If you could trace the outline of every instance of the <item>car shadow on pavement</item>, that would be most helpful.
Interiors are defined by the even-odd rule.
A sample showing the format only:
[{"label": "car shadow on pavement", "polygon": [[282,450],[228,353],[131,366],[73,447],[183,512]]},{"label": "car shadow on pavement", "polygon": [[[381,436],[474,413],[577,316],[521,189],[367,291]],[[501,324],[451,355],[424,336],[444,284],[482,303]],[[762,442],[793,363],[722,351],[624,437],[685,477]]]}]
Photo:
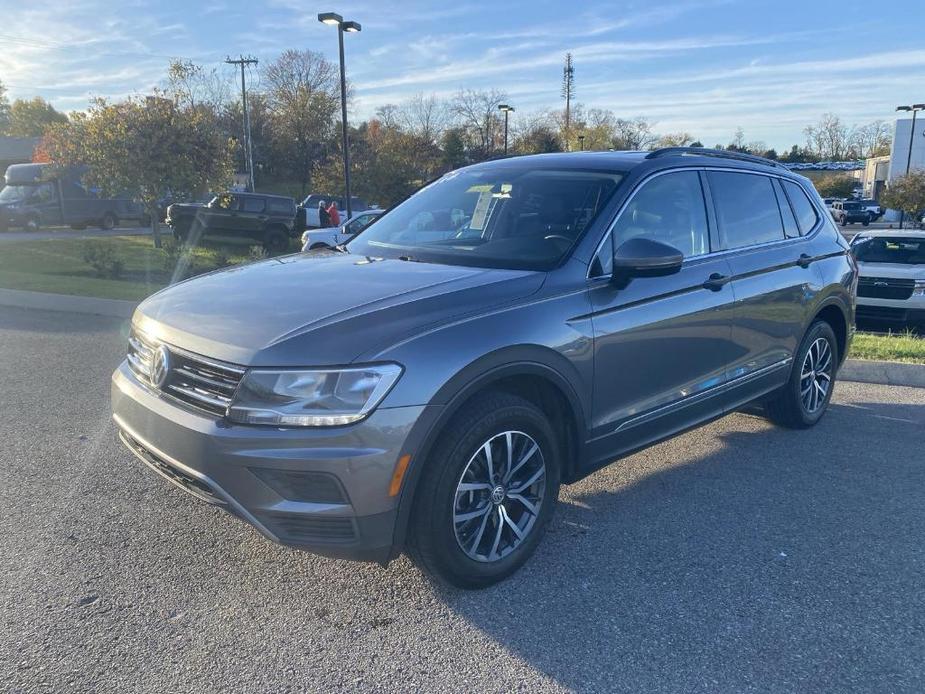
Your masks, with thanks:
[{"label": "car shadow on pavement", "polygon": [[565,687],[581,690],[692,691],[903,690],[923,681],[925,637],[923,562],[925,465],[910,456],[910,442],[925,424],[925,406],[868,404],[851,406],[835,405],[816,429],[790,432],[740,414],[691,435],[711,452],[698,458],[685,458],[682,438],[639,453],[563,491],[558,514],[537,554],[519,574],[489,590],[471,593],[444,590],[443,598],[452,608],[511,652]]}]

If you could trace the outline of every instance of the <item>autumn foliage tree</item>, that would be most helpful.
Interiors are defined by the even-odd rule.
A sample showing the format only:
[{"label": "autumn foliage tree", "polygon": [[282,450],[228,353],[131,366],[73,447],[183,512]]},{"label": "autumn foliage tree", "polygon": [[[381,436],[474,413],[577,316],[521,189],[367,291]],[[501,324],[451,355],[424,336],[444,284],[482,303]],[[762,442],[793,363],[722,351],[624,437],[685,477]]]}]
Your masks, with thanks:
[{"label": "autumn foliage tree", "polygon": [[86,166],[85,182],[100,189],[106,195],[130,195],[142,202],[150,216],[156,246],[161,247],[158,223],[158,202],[166,197],[183,199],[205,191],[223,189],[231,182],[233,170],[231,144],[216,126],[215,112],[205,107],[182,107],[170,99],[153,96],[112,103],[102,99],[96,100],[86,112],[74,114],[69,122],[51,126],[42,144],[43,151],[59,167]]},{"label": "autumn foliage tree", "polygon": [[925,209],[925,170],[913,170],[909,174],[893,179],[886,190],[881,194],[880,201],[886,207],[901,211],[907,215],[914,217],[918,213]]}]

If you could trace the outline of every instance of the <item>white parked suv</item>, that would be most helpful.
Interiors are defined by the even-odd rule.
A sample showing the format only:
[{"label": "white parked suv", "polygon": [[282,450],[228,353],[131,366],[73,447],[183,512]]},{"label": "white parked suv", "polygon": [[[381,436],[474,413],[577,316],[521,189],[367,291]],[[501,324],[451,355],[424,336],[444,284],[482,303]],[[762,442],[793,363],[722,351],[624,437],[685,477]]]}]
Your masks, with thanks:
[{"label": "white parked suv", "polygon": [[362,211],[355,215],[343,225],[336,227],[308,230],[302,233],[303,251],[333,248],[341,244],[345,243],[376,220],[384,211],[380,209]]},{"label": "white parked suv", "polygon": [[859,282],[857,294],[857,319],[865,318],[906,324],[925,323],[925,231],[884,230],[859,233],[852,241],[852,250],[859,263]]}]

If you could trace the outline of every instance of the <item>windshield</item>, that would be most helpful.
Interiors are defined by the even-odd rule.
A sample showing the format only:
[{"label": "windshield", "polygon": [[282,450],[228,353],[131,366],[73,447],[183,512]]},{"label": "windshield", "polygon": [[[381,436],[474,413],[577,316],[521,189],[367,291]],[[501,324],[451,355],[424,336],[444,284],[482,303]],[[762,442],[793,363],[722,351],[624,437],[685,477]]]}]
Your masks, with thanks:
[{"label": "windshield", "polygon": [[925,264],[925,239],[896,237],[877,237],[859,240],[854,247],[855,257],[862,262],[903,264],[908,265]]},{"label": "windshield", "polygon": [[610,198],[622,178],[621,173],[533,169],[515,165],[481,170],[452,172],[417,193],[381,218],[347,245],[349,252],[376,257],[393,257],[446,264],[540,270],[550,269],[564,256]]},{"label": "windshield", "polygon": [[35,190],[35,186],[15,185],[10,185],[5,187],[0,192],[0,202],[4,203],[19,202],[26,200]]}]

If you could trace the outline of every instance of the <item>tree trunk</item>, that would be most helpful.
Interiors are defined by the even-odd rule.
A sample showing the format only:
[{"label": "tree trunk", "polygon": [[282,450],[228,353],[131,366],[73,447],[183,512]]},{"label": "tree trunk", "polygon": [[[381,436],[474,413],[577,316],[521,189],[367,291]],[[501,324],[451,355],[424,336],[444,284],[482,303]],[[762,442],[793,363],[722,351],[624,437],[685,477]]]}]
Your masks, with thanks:
[{"label": "tree trunk", "polygon": [[146,206],[148,211],[153,239],[155,248],[161,249],[162,245],[160,230],[160,225],[159,214],[156,202]]}]

